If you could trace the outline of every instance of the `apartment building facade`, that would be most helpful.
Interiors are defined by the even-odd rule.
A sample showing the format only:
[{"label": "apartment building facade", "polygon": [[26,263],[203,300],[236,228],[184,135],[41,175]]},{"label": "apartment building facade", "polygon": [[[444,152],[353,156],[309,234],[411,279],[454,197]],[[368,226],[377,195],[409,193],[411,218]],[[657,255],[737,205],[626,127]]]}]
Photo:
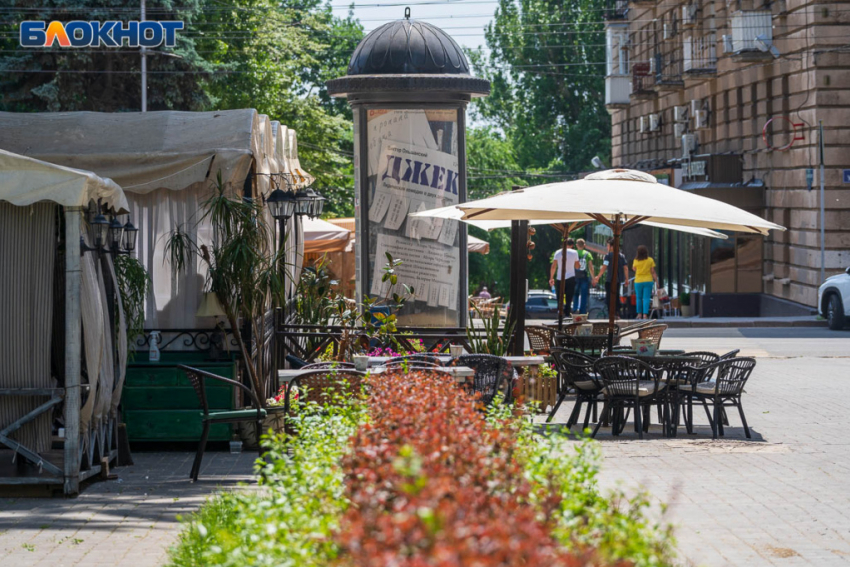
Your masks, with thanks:
[{"label": "apartment building facade", "polygon": [[[607,56],[605,105],[612,117],[612,165],[647,170],[673,186],[737,205],[788,228],[788,232],[774,232],[765,238],[733,233],[726,242],[654,231],[651,237],[655,255],[661,257],[660,272],[675,292],[691,289],[711,296],[770,297],[815,307],[823,268],[827,277],[850,266],[850,2],[816,3],[809,0],[680,0],[640,1],[610,0],[605,13]],[[824,222],[820,220],[822,167]],[[821,225],[824,229],[823,264],[821,246]]]}]

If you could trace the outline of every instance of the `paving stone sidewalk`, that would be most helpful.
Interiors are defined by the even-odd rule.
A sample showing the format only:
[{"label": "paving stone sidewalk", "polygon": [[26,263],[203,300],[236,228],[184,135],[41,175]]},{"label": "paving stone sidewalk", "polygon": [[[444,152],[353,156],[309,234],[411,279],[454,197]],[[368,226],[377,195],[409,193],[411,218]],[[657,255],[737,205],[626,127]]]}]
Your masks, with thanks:
[{"label": "paving stone sidewalk", "polygon": [[[605,487],[621,486],[629,491],[647,489],[656,503],[670,503],[666,518],[675,525],[683,565],[728,566],[825,566],[850,564],[850,416],[850,358],[760,358],[742,400],[754,439],[747,441],[735,410],[730,411],[726,439],[713,441],[704,410],[694,407],[698,433],[691,437],[681,429],[677,439],[665,439],[654,425],[648,440],[638,441],[630,423],[619,441],[602,428],[599,435],[604,457],[600,483]],[[573,404],[564,404],[554,422],[565,422]],[[671,340],[667,348],[676,348]]]},{"label": "paving stone sidewalk", "polygon": [[31,567],[109,566],[156,567],[166,563],[168,547],[174,543],[181,529],[177,516],[186,515],[197,509],[208,496],[219,490],[231,490],[237,488],[240,482],[253,483],[252,466],[257,455],[253,452],[232,455],[228,453],[212,452],[206,453],[199,483],[190,483],[188,476],[194,454],[182,452],[163,453],[134,453],[135,466],[116,468],[119,480],[91,483],[77,498],[0,498],[0,566]]}]

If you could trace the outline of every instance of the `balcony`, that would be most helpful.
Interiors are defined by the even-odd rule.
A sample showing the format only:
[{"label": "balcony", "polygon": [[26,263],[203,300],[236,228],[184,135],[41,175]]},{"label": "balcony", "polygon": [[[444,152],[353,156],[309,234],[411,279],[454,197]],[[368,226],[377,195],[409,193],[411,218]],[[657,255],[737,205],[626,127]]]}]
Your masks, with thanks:
[{"label": "balcony", "polygon": [[683,45],[684,50],[683,69],[686,78],[693,79],[708,78],[716,73],[717,69],[716,40],[716,32],[712,32],[698,37],[685,37]]},{"label": "balcony", "polygon": [[639,100],[654,98],[658,95],[654,89],[655,83],[655,74],[651,72],[651,66],[649,62],[642,62],[632,64],[632,81],[631,98]]},{"label": "balcony", "polygon": [[606,0],[604,12],[604,20],[624,20],[627,18],[628,6],[628,0]]},{"label": "balcony", "polygon": [[631,84],[631,79],[629,75],[610,75],[605,78],[605,105],[609,110],[629,107],[630,102]]},{"label": "balcony", "polygon": [[655,83],[654,87],[656,91],[664,91],[679,90],[684,88],[684,82],[682,72],[683,63],[680,50],[676,49],[664,54],[657,53],[654,58]]},{"label": "balcony", "polygon": [[[772,43],[773,36],[772,21],[772,13],[768,10],[757,10],[753,11],[742,11],[734,12],[731,17],[731,49],[733,57],[737,60],[749,60],[770,59],[774,56],[761,46]],[[760,39],[765,41],[756,41]]]}]

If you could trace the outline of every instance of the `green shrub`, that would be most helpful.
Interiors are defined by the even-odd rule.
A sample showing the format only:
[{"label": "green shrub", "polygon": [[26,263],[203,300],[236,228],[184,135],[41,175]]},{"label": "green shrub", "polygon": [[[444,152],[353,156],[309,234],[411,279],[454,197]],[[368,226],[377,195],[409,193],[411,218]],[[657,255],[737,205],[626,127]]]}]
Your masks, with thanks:
[{"label": "green shrub", "polygon": [[359,399],[338,406],[321,408],[313,404],[302,404],[299,414],[290,421],[300,434],[287,438],[278,435],[267,439],[269,450],[266,461],[258,461],[257,470],[260,480],[259,489],[221,494],[212,498],[195,514],[187,520],[187,526],[172,551],[170,564],[176,567],[203,566],[240,567],[246,566],[293,567],[326,566],[336,557],[337,547],[332,537],[347,506],[344,496],[343,475],[339,463],[348,446],[348,440],[365,417],[363,404]]},{"label": "green shrub", "polygon": [[623,492],[602,492],[597,481],[601,460],[600,444],[588,439],[574,442],[561,435],[539,433],[522,409],[510,408],[497,399],[483,420],[472,399],[444,375],[395,373],[372,378],[366,404],[360,398],[321,408],[311,403],[297,403],[297,414],[288,422],[299,434],[288,438],[270,437],[267,461],[258,461],[259,489],[215,496],[190,518],[171,556],[171,566],[257,566],[462,565],[635,565],[639,567],[662,567],[675,564],[671,527],[650,521],[649,499],[644,492],[628,498]]}]

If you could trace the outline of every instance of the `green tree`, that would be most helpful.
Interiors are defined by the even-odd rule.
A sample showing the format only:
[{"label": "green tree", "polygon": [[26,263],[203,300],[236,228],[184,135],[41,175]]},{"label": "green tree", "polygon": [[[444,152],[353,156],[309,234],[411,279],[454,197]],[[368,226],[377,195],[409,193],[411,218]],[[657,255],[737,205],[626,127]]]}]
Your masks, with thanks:
[{"label": "green tree", "polygon": [[299,155],[302,163],[317,179],[314,187],[328,199],[326,208],[330,214],[340,216],[353,213],[353,144],[350,114],[346,103],[332,100],[327,94],[324,81],[344,74],[349,55],[363,35],[362,27],[350,16],[343,19],[334,17],[329,6],[322,6],[318,1],[232,0],[215,11],[205,12],[202,24],[215,30],[198,40],[209,61],[224,71],[211,82],[209,90],[217,108],[253,108],[298,131]]},{"label": "green tree", "polygon": [[604,28],[601,19],[603,0],[500,0],[493,22],[487,26],[485,36],[489,51],[479,50],[468,52],[476,72],[492,81],[491,95],[477,100],[474,107],[480,116],[505,132],[514,145],[517,164],[524,169],[543,169],[551,171],[579,171],[588,169],[593,155],[610,155],[610,119],[604,107]]},{"label": "green tree", "polygon": [[[128,7],[126,0],[19,0],[3,10],[0,26],[0,110],[22,112],[47,111],[138,111],[141,107],[141,61],[138,49],[120,48],[61,48],[25,49],[19,45],[19,23],[25,20],[65,21],[78,20],[130,20],[139,18],[138,6]],[[211,102],[204,88],[204,77],[216,67],[203,59],[196,49],[196,35],[191,32],[177,34],[177,44],[174,48],[149,50],[148,109],[153,110],[205,110]],[[188,29],[193,26],[202,9],[202,0],[147,0],[148,18],[160,20],[184,20]]]}]

